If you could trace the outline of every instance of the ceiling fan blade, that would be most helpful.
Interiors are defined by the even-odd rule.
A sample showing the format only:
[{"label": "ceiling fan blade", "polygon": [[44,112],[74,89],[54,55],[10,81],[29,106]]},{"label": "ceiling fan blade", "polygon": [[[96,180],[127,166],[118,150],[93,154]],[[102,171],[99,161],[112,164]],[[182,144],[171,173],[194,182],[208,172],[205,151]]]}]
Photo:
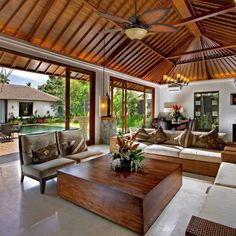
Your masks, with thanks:
[{"label": "ceiling fan blade", "polygon": [[177,32],[178,30],[178,28],[173,26],[169,24],[153,24],[155,25],[151,25],[150,32]]},{"label": "ceiling fan blade", "polygon": [[123,29],[121,28],[117,28],[113,29],[105,29],[101,32],[108,33],[114,33],[123,31]]},{"label": "ceiling fan blade", "polygon": [[95,13],[99,16],[100,16],[109,20],[121,23],[126,23],[131,24],[131,22],[129,21],[116,16],[105,13],[99,12]]},{"label": "ceiling fan blade", "polygon": [[139,19],[144,22],[148,24],[152,24],[156,23],[161,20],[168,14],[169,10],[168,8],[153,8],[155,9],[148,10],[144,12],[140,15],[139,14]]}]

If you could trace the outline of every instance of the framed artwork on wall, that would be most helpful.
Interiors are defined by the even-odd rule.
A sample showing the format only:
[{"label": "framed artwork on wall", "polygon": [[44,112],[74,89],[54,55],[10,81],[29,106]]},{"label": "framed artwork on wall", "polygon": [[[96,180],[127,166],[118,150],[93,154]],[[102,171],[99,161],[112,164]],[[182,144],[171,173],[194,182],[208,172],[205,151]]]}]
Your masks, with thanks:
[{"label": "framed artwork on wall", "polygon": [[236,105],[236,94],[230,94],[230,105]]}]

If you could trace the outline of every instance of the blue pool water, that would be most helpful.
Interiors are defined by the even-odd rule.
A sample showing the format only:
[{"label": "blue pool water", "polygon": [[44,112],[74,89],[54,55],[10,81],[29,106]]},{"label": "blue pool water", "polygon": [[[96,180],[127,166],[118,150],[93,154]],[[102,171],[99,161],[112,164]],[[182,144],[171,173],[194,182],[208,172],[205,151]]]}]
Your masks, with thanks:
[{"label": "blue pool water", "polygon": [[61,131],[66,129],[64,127],[56,126],[39,125],[28,125],[26,126],[22,126],[20,133],[23,134],[29,134],[42,133],[46,132]]}]

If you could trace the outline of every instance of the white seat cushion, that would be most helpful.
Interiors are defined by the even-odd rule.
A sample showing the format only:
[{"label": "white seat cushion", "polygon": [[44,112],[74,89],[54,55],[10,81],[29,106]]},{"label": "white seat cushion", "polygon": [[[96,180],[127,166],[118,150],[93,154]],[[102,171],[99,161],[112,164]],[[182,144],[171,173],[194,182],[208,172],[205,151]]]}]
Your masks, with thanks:
[{"label": "white seat cushion", "polygon": [[236,198],[236,189],[221,186],[213,185],[208,194],[205,202],[200,212],[199,216],[202,218],[221,224],[231,227],[235,228],[236,226],[236,206],[235,202]]},{"label": "white seat cushion", "polygon": [[144,153],[155,154],[169,156],[175,157],[179,157],[179,154],[180,152],[183,148],[179,146],[175,145],[161,144],[155,144],[148,146],[144,148]]},{"label": "white seat cushion", "polygon": [[214,184],[219,185],[235,188],[236,188],[236,164],[229,163],[223,162],[222,162],[218,171]]},{"label": "white seat cushion", "polygon": [[76,161],[65,158],[58,158],[42,163],[38,164],[22,165],[23,174],[24,173],[38,178],[42,178],[49,177],[56,174],[58,169],[61,168],[65,167],[69,165],[75,164],[75,162]]},{"label": "white seat cushion", "polygon": [[183,159],[197,160],[200,161],[209,162],[220,163],[221,161],[221,151],[217,150],[212,150],[200,148],[185,148],[180,152],[179,157]]},{"label": "white seat cushion", "polygon": [[65,158],[71,159],[76,161],[77,163],[85,161],[90,160],[99,156],[103,154],[102,152],[98,151],[85,151],[83,152],[72,154],[65,156]]},{"label": "white seat cushion", "polygon": [[144,148],[152,144],[153,143],[145,142],[139,142],[135,141],[134,144],[139,144],[138,148],[141,149],[142,149],[143,152]]}]

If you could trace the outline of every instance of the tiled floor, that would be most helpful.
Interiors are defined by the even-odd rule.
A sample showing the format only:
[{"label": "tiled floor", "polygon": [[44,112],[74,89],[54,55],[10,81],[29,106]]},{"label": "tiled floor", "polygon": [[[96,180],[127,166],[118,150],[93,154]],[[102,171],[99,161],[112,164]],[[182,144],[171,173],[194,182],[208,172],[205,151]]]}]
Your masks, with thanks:
[{"label": "tiled floor", "polygon": [[[48,181],[45,195],[39,194],[39,189],[38,182],[26,177],[24,183],[20,185],[20,168],[19,161],[12,161],[0,165],[0,236],[38,236],[55,236],[67,235],[74,236],[125,236],[138,235],[133,232],[125,228],[111,222],[101,217],[75,205],[62,199],[57,196],[56,185],[56,179]],[[183,235],[189,220],[193,214],[198,214],[206,196],[205,192],[207,188],[212,182],[213,179],[186,174],[183,178],[183,186],[166,208],[150,229],[146,234],[148,236],[179,236]],[[92,149],[98,149],[108,152],[108,146],[103,145],[99,146],[93,146]]]}]

